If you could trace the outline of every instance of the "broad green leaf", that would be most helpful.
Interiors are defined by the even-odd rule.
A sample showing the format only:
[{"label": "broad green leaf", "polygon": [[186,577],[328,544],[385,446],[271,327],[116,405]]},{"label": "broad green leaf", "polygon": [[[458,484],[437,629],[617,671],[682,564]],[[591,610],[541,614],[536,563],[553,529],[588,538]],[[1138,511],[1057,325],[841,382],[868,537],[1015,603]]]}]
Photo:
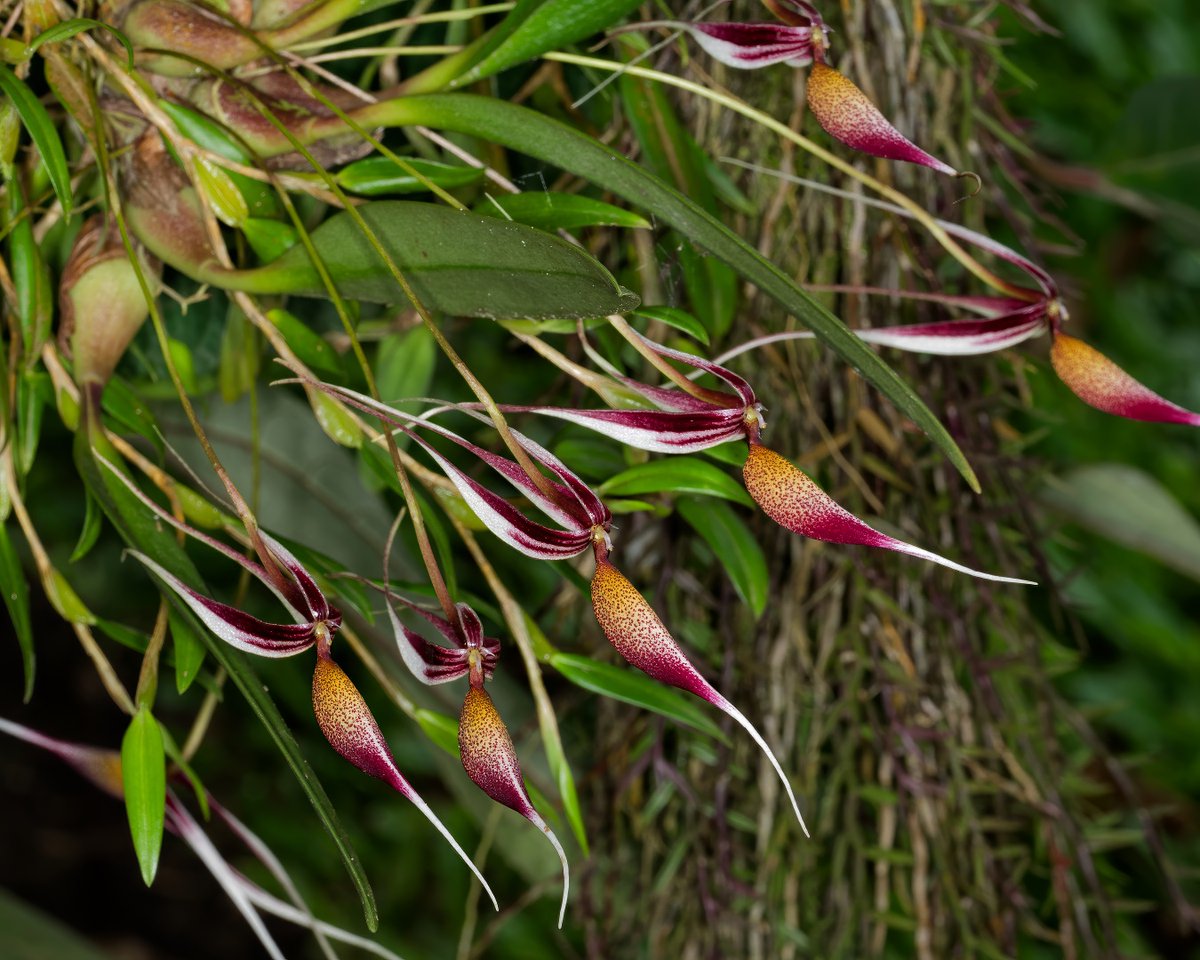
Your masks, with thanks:
[{"label": "broad green leaf", "polygon": [[742,520],[726,505],[720,502],[683,499],[676,505],[677,512],[696,530],[712,549],[718,562],[726,571],[740,597],[751,609],[756,617],[760,617],[766,609],[769,577],[765,557],[761,548]]},{"label": "broad green leaf", "polygon": [[174,661],[177,692],[181,694],[187,690],[198,675],[205,656],[205,647],[203,641],[191,622],[180,615],[176,609],[171,608],[168,615],[174,655]]},{"label": "broad green leaf", "polygon": [[643,708],[689,726],[722,741],[727,738],[709,715],[702,701],[662,684],[632,669],[597,661],[591,658],[558,651],[551,655],[549,663],[571,682],[589,691]]},{"label": "broad green leaf", "polygon": [[826,308],[799,287],[792,278],[716,218],[624,156],[574,128],[519,105],[473,94],[428,94],[385,102],[377,115],[383,123],[420,124],[481,137],[569,171],[653,214],[726,264],[785,308],[925,431],[977,491],[978,479],[951,435],[906,382]]},{"label": "broad green leaf", "polygon": [[[379,201],[362,205],[358,211],[425,306],[431,310],[452,315],[496,318],[519,317],[590,317],[625,311],[637,305],[637,297],[622,288],[594,258],[561,238],[528,227],[428,203]],[[343,211],[332,216],[311,233],[313,245],[344,297],[375,302],[398,303],[405,299],[395,277],[349,214]],[[216,271],[199,278],[217,285],[259,293],[325,296],[328,292],[305,247],[296,246],[274,262],[249,271]]]},{"label": "broad green leaf", "polygon": [[696,494],[721,498],[752,507],[754,502],[741,484],[712,463],[695,457],[678,456],[669,458],[654,460],[629,468],[602,484],[598,492],[603,496],[613,495],[618,496],[640,495],[656,493]]},{"label": "broad green leaf", "polygon": [[85,493],[85,514],[84,523],[78,541],[68,561],[74,563],[86,556],[94,545],[100,533],[102,521],[102,513],[96,500],[90,493]]},{"label": "broad green leaf", "polygon": [[691,314],[684,310],[675,307],[655,306],[643,306],[633,311],[634,315],[665,324],[686,334],[701,343],[708,345],[710,341],[709,332],[702,323]]},{"label": "broad green leaf", "polygon": [[1138,468],[1122,464],[1095,464],[1074,469],[1064,476],[1050,482],[1043,491],[1042,498],[1080,525],[1113,541],[1146,554],[1196,580],[1200,580],[1200,525],[1158,480]]},{"label": "broad green leaf", "polygon": [[0,90],[11,99],[17,110],[36,147],[62,207],[64,216],[69,216],[73,208],[70,174],[64,150],[54,123],[44,107],[26,84],[19,80],[6,65],[0,64]]},{"label": "broad green leaf", "polygon": [[476,211],[485,215],[500,217],[546,230],[565,229],[569,230],[601,225],[647,229],[652,225],[639,215],[607,203],[580,195],[556,192],[529,191],[522,193],[489,197],[475,206]]},{"label": "broad green leaf", "polygon": [[134,846],[144,882],[149,886],[153,883],[161,849],[165,804],[165,757],[162,736],[157,723],[147,706],[142,705],[132,719],[122,740],[121,765],[126,808]]},{"label": "broad green leaf", "polygon": [[640,0],[522,0],[472,54],[467,71],[453,81],[452,86],[464,86],[555,49],[574,44],[617,23],[640,5]]},{"label": "broad green leaf", "polygon": [[24,679],[23,701],[28,703],[32,695],[36,663],[29,607],[29,588],[19,558],[8,535],[6,526],[0,523],[0,590],[11,621],[21,653]]},{"label": "broad green leaf", "polygon": [[87,30],[100,29],[107,31],[123,45],[127,53],[128,63],[131,70],[134,66],[134,48],[128,37],[115,27],[97,20],[79,17],[61,22],[39,34],[26,48],[26,56],[31,58],[38,48],[47,43],[60,42]]},{"label": "broad green leaf", "polygon": [[[424,182],[386,157],[369,157],[350,164],[337,172],[337,181],[342,188],[350,192],[367,196],[419,193],[428,191],[428,187]],[[434,185],[448,190],[474,185],[482,180],[484,171],[480,168],[409,157],[406,161],[412,168]]]},{"label": "broad green leaf", "polygon": [[439,351],[433,337],[424,325],[419,325],[403,333],[388,337],[380,346],[375,365],[377,388],[384,403],[395,404],[407,399],[427,396]]},{"label": "broad green leaf", "polygon": [[[189,621],[217,663],[224,668],[270,736],[313,806],[319,820],[334,842],[359,895],[368,927],[373,931],[378,928],[378,912],[368,879],[327,795],[299,748],[265,687],[248,664],[245,656],[229,647],[202,629],[187,606],[171,591],[166,591],[178,614]],[[160,524],[131,492],[97,462],[92,445],[112,463],[119,463],[119,457],[98,428],[96,411],[85,407],[83,424],[75,437],[75,462],[88,487],[100,502],[110,520],[126,542],[142,551],[195,589],[204,590],[204,585],[191,560],[166,527]]]}]

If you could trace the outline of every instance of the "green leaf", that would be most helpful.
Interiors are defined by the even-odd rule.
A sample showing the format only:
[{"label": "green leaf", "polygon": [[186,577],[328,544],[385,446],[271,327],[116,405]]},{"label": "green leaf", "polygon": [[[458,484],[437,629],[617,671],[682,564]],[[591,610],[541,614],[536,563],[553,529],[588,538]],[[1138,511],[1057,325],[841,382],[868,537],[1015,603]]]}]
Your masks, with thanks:
[{"label": "green leaf", "polygon": [[153,883],[161,849],[165,804],[165,757],[162,736],[157,723],[146,705],[142,705],[134,716],[122,740],[121,765],[126,808],[134,846],[144,882],[149,886]]},{"label": "green leaf", "polygon": [[[369,157],[350,164],[337,172],[337,181],[342,188],[350,192],[367,196],[419,193],[428,191],[428,186],[416,176],[408,172],[386,157]],[[484,178],[484,171],[480,168],[409,157],[406,161],[413,169],[435,185],[447,190],[474,185]]]},{"label": "green leaf", "polygon": [[265,262],[273,261],[284,254],[299,242],[297,231],[292,224],[272,219],[251,217],[244,220],[240,225],[248,243],[258,258]]},{"label": "green leaf", "polygon": [[341,446],[355,449],[361,447],[363,442],[363,433],[362,428],[346,405],[334,397],[314,389],[309,389],[308,395],[316,420],[328,437]]},{"label": "green leaf", "polygon": [[329,343],[322,337],[313,332],[303,321],[280,307],[267,311],[267,316],[284,337],[288,345],[303,363],[314,370],[340,378],[344,375],[344,369],[339,356]]},{"label": "green leaf", "polygon": [[[373,931],[378,928],[378,913],[369,881],[325,791],[305,759],[263,683],[248,664],[246,657],[201,629],[186,605],[171,591],[166,591],[177,612],[190,622],[217,663],[224,668],[270,736],[314,808],[320,822],[335,843],[360,898],[368,927]],[[119,457],[100,430],[97,413],[90,404],[85,404],[83,423],[75,437],[75,461],[81,475],[124,540],[149,556],[197,591],[205,588],[192,562],[166,526],[159,524],[139,500],[119,481],[97,462],[92,445],[112,463],[120,463]]]},{"label": "green leaf", "polygon": [[135,62],[133,45],[126,35],[111,25],[93,19],[80,17],[61,22],[39,34],[26,48],[26,56],[31,58],[38,48],[47,43],[60,42],[85,31],[98,28],[107,31],[123,45],[127,53],[128,65],[132,70]]},{"label": "green leaf", "polygon": [[633,311],[634,315],[654,321],[658,321],[682,332],[705,345],[710,344],[710,337],[707,328],[696,318],[686,311],[675,307],[655,306],[643,306]]},{"label": "green leaf", "polygon": [[550,664],[571,682],[589,691],[643,708],[689,726],[724,742],[725,736],[707,712],[701,701],[660,683],[631,669],[597,661],[591,658],[562,652],[554,652],[549,659]]},{"label": "green leaf", "polygon": [[77,543],[68,561],[74,563],[86,556],[94,545],[100,533],[102,521],[102,513],[95,498],[89,494],[85,494],[85,514],[84,523]]},{"label": "green leaf", "polygon": [[[519,317],[592,317],[622,312],[636,306],[637,298],[618,284],[599,262],[573,244],[538,230],[429,203],[378,201],[362,205],[357,210],[425,306],[431,310],[452,315],[496,318]],[[383,303],[401,303],[405,299],[392,273],[350,215],[343,211],[332,216],[311,233],[312,244],[344,297]],[[327,290],[306,249],[297,245],[274,262],[249,271],[216,271],[199,278],[218,285],[258,293],[327,296]]]},{"label": "green leaf", "polygon": [[0,63],[0,90],[11,99],[32,139],[61,204],[64,216],[69,216],[73,207],[69,168],[57,130],[47,111],[27,85],[21,81],[4,65]]},{"label": "green leaf", "polygon": [[522,193],[489,197],[475,206],[476,211],[485,215],[496,216],[543,229],[574,229],[601,225],[646,229],[651,227],[649,221],[639,215],[610,204],[575,194],[552,192],[531,191]]},{"label": "green leaf", "polygon": [[15,632],[22,658],[24,681],[23,701],[28,703],[32,695],[36,662],[29,608],[29,588],[19,559],[8,535],[6,526],[0,524],[0,590]]},{"label": "green leaf", "polygon": [[1080,525],[1108,539],[1148,555],[1194,579],[1200,580],[1200,525],[1158,480],[1138,468],[1122,464],[1096,464],[1074,469],[1063,477],[1049,482],[1041,497]]},{"label": "green leaf", "polygon": [[927,433],[976,491],[978,479],[951,435],[906,382],[826,308],[799,287],[792,278],[716,218],[624,156],[574,128],[519,105],[473,94],[432,94],[398,99],[381,104],[380,116],[386,123],[417,124],[478,136],[569,171],[653,214],[728,266],[784,307]]},{"label": "green leaf", "polygon": [[205,655],[205,647],[203,641],[191,622],[181,616],[177,610],[171,608],[168,615],[174,653],[176,684],[177,692],[183,695],[199,674]]},{"label": "green leaf", "polygon": [[439,351],[431,333],[423,324],[402,333],[389,337],[380,345],[375,366],[377,388],[384,403],[395,404],[406,399],[427,396]]},{"label": "green leaf", "polygon": [[56,960],[112,960],[112,954],[102,952],[55,918],[29,903],[20,900],[7,891],[0,889],[0,955],[9,960],[45,960],[50,957]]},{"label": "green leaf", "polygon": [[555,49],[576,43],[615,24],[640,5],[639,0],[521,0],[518,4],[471,55],[467,71],[453,81],[452,86],[464,86]]},{"label": "green leaf", "polygon": [[754,502],[742,485],[712,463],[695,457],[679,456],[646,462],[623,471],[602,484],[598,492],[603,496],[623,496],[661,493],[696,494],[721,498],[752,507]]},{"label": "green leaf", "polygon": [[446,714],[426,708],[418,708],[413,715],[422,729],[434,744],[452,756],[459,758],[458,733],[458,723],[455,718]]},{"label": "green leaf", "polygon": [[677,512],[696,530],[712,549],[718,561],[727,572],[738,594],[751,609],[756,617],[760,617],[766,609],[769,577],[765,557],[761,548],[742,520],[726,505],[718,502],[683,499],[677,505]]}]

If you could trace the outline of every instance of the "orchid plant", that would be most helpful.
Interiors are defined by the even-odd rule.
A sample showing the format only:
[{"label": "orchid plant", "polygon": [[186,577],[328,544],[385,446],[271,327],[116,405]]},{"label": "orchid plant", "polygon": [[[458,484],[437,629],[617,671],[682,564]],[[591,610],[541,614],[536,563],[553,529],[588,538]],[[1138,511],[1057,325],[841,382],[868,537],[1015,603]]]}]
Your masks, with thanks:
[{"label": "orchid plant", "polygon": [[[325,796],[243,656],[283,659],[315,652],[310,698],[317,726],[336,753],[410,802],[443,836],[501,910],[482,872],[403,774],[366,699],[333,656],[352,584],[371,583],[349,572],[337,583],[266,531],[228,476],[192,398],[203,391],[194,358],[164,318],[164,300],[179,300],[178,316],[212,296],[228,307],[217,385],[228,398],[254,390],[263,342],[290,373],[329,439],[350,449],[401,499],[437,610],[401,595],[388,576],[389,536],[380,588],[397,661],[425,687],[466,683],[453,741],[467,779],[545,834],[562,866],[561,929],[571,892],[568,856],[522,770],[513,738],[488,690],[502,651],[472,594],[461,591],[412,478],[466,510],[446,512],[494,594],[527,670],[548,765],[580,847],[587,847],[577,797],[523,610],[461,519],[467,513],[505,545],[536,561],[570,562],[602,633],[619,657],[703,716],[690,693],[745,730],[779,780],[803,834],[821,786],[810,770],[800,792],[760,728],[723,694],[614,559],[625,546],[608,502],[543,432],[563,423],[587,429],[629,450],[673,456],[738,445],[742,502],[810,541],[892,551],[988,582],[1033,586],[1033,580],[979,570],[893,535],[852,513],[768,442],[767,400],[728,363],[744,352],[790,339],[817,338],[888,399],[979,489],[971,464],[935,412],[870,346],[952,356],[992,353],[1048,333],[1051,366],[1069,389],[1096,409],[1132,419],[1200,426],[1200,416],[1157,395],[1065,329],[1067,309],[1056,279],[1033,260],[979,232],[942,219],[722,89],[625,60],[588,57],[568,50],[597,33],[669,29],[730,69],[805,68],[807,109],[830,136],[858,153],[973,179],[915,144],[833,62],[832,33],[817,5],[803,0],[763,0],[775,22],[640,20],[621,28],[637,0],[522,0],[515,4],[417,4],[406,18],[339,33],[349,19],[384,8],[383,0],[260,0],[207,5],[147,0],[114,3],[103,21],[74,16],[60,0],[25,0],[0,34],[0,143],[9,256],[0,283],[12,317],[0,368],[0,518],[14,512],[49,602],[70,624],[116,707],[152,731],[160,658],[172,617],[205,628],[207,648],[251,704],[282,750],[358,885],[369,927],[377,921],[369,886]],[[677,174],[679,191],[600,139],[520,104],[464,91],[531,59],[554,71],[577,67],[676,87],[751,119],[893,202],[866,201],[918,223],[990,291],[987,295],[802,285],[722,222],[714,195],[722,180],[683,133],[660,151]],[[164,593],[132,696],[92,631],[104,627],[55,566],[26,507],[45,409],[51,402],[74,437],[74,460],[88,490],[87,527],[71,561],[85,557],[107,521]],[[181,761],[167,786],[163,743],[149,740],[152,774],[141,779],[116,753],[59,741],[0,718],[0,731],[50,751],[127,806],[145,881],[152,882],[163,827],[186,841],[225,890],[271,958],[282,957],[259,912],[310,928],[328,957],[333,939],[391,957],[380,945],[313,918],[275,854],[199,786],[198,802],[216,812],[283,886],[291,903],[278,899],[230,867],[174,788],[190,775]],[[664,227],[678,235],[689,297],[736,300],[739,282],[752,284],[808,328],[746,340],[711,359],[697,352],[729,324],[672,321],[691,341],[668,340],[661,311],[643,334],[626,319],[639,303],[623,252],[580,242],[581,229]],[[510,381],[495,398],[455,347],[447,317],[496,321],[606,403],[520,402]],[[165,472],[163,434],[120,374],[144,361],[148,320],[162,358],[152,377],[168,383],[241,524],[219,521],[238,547],[200,528],[216,507]],[[448,362],[475,398],[408,413],[383,400],[381,350],[368,357],[368,336],[393,337],[399,316]],[[971,316],[851,330],[812,296],[827,291],[926,300]],[[276,598],[290,622],[268,622],[206,590],[183,545],[187,537],[211,549]],[[519,151],[597,192],[523,194],[479,142]],[[26,580],[6,532],[0,538],[0,579],[33,690],[33,643]],[[326,48],[386,31],[394,37],[358,83],[332,65],[355,54]],[[69,128],[75,171],[28,68],[37,56]],[[321,337],[291,310],[311,296],[326,299],[342,330]],[[599,325],[648,372],[626,372],[594,348],[588,331]],[[406,48],[410,31],[444,29],[454,45]],[[544,339],[553,333],[577,334],[578,363]],[[398,56],[445,56],[401,77]],[[133,466],[172,500],[168,510],[134,478]],[[14,167],[22,123],[37,149]],[[386,381],[401,382],[420,364],[414,350]],[[409,154],[383,132],[401,127],[418,147]],[[997,275],[975,257],[998,258],[1019,282]],[[492,433],[464,434],[445,425],[454,416]],[[395,685],[386,668],[355,647],[386,687]],[[637,242],[638,271],[654,258],[654,243]],[[213,693],[195,725],[197,745],[217,699]],[[502,496],[480,477],[491,471],[516,493]],[[133,431],[155,454],[122,436]],[[195,284],[191,298],[169,285]]]}]

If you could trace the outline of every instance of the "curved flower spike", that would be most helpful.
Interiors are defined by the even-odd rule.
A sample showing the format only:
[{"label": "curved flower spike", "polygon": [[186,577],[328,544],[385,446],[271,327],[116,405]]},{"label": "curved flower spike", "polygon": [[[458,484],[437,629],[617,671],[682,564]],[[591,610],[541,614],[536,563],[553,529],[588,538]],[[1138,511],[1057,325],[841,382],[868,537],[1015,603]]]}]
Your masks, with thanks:
[{"label": "curved flower spike", "polygon": [[749,454],[743,468],[744,481],[748,491],[764,512],[783,527],[809,538],[840,544],[868,546],[891,550],[930,561],[975,577],[1000,582],[1034,585],[1032,581],[989,574],[963,566],[939,555],[880,533],[838,505],[806,475],[785,458],[758,443],[751,442]]},{"label": "curved flower spike", "polygon": [[558,924],[562,928],[569,892],[569,864],[560,842],[533,805],[527,792],[511,737],[492,701],[480,683],[469,686],[460,715],[458,740],[462,765],[469,778],[493,800],[517,812],[545,834],[559,856],[563,873],[563,889]]},{"label": "curved flower spike", "polygon": [[854,149],[877,157],[922,165],[952,176],[957,176],[959,171],[924,151],[900,134],[856,84],[840,72],[819,60],[812,65],[807,84],[807,103],[815,118],[831,136]]},{"label": "curved flower spike", "polygon": [[319,647],[312,689],[312,703],[318,725],[334,750],[365,773],[387,784],[416,806],[458,854],[479,880],[497,910],[499,903],[483,875],[438,818],[400,773],[379,727],[364,699],[347,674]]},{"label": "curved flower spike", "polygon": [[1101,353],[1077,338],[1055,331],[1051,351],[1051,362],[1058,376],[1068,388],[1087,404],[1104,412],[1135,420],[1200,426],[1200,414],[1185,409],[1163,398],[1136,380]]},{"label": "curved flower spike", "polygon": [[650,605],[632,583],[598,552],[596,570],[590,587],[595,615],[606,637],[625,660],[654,679],[691,693],[716,707],[741,725],[764,752],[783,785],[805,835],[809,834],[790,783],[770,747],[749,720],[705,680],[690,662]]}]

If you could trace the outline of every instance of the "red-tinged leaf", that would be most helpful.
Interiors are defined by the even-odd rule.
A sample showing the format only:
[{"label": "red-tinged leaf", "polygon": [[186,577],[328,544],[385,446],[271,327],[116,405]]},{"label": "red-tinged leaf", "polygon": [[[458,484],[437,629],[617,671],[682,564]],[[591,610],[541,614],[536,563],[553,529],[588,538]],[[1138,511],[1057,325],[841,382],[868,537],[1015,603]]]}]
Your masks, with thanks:
[{"label": "red-tinged leaf", "polygon": [[559,841],[533,806],[526,789],[515,749],[508,731],[490,697],[482,687],[471,686],[467,692],[460,715],[458,738],[460,758],[468,777],[493,800],[515,811],[545,833],[560,858],[563,871],[563,891],[558,924],[561,930],[569,893],[569,864]]},{"label": "red-tinged leaf", "polygon": [[1060,333],[1055,333],[1051,353],[1053,367],[1063,383],[1083,401],[1093,407],[1107,413],[1133,420],[1200,426],[1200,414],[1185,409],[1163,398],[1137,381],[1104,355],[1079,339]]},{"label": "red-tinged leaf", "polygon": [[651,607],[629,580],[606,560],[599,559],[592,582],[592,598],[595,615],[608,640],[625,660],[656,680],[692,693],[721,710],[742,726],[764,752],[787,792],[797,818],[807,837],[808,832],[790,783],[771,749],[749,720],[705,680],[691,663]]},{"label": "red-tinged leaf", "polygon": [[939,555],[880,533],[842,508],[806,475],[785,458],[757,443],[752,443],[743,470],[743,477],[748,491],[764,512],[783,527],[809,538],[838,544],[867,546],[891,550],[930,561],[978,578],[1001,582],[1033,585],[1032,581],[989,574],[960,565]]},{"label": "red-tinged leaf", "polygon": [[480,871],[438,818],[402,775],[396,766],[391,752],[374,717],[362,696],[347,674],[326,655],[319,655],[314,673],[312,692],[313,710],[319,726],[334,750],[365,773],[386,783],[416,806],[446,840],[479,880],[498,911],[498,902]]},{"label": "red-tinged leaf", "polygon": [[810,110],[824,129],[836,139],[857,150],[877,157],[919,164],[952,176],[957,175],[958,171],[922,150],[898,132],[856,84],[835,69],[817,61],[812,67],[808,78],[807,99]]}]

